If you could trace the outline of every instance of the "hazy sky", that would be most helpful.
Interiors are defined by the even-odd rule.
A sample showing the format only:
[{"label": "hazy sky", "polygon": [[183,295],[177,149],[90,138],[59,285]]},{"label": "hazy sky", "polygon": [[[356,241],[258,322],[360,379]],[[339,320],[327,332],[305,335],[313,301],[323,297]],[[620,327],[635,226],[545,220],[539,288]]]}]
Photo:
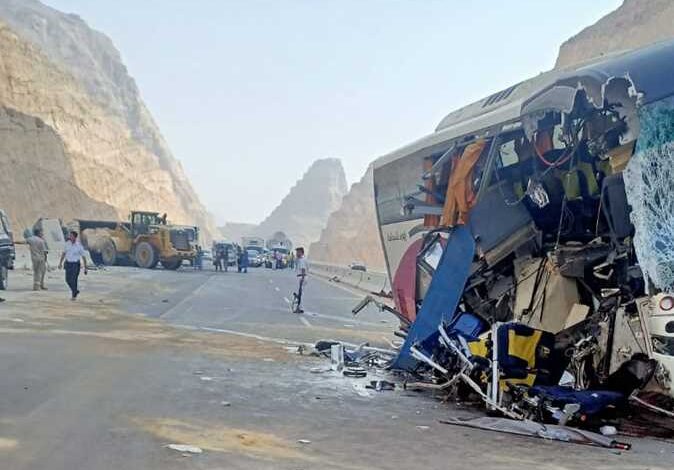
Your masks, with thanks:
[{"label": "hazy sky", "polygon": [[621,0],[470,0],[238,0],[42,0],[63,11],[77,13],[91,25],[112,37],[174,154],[181,160],[201,199],[218,220],[258,222],[274,207],[315,159],[323,157],[341,157],[350,184],[358,180],[371,160],[430,132],[447,112],[553,67],[560,43],[620,5]]}]

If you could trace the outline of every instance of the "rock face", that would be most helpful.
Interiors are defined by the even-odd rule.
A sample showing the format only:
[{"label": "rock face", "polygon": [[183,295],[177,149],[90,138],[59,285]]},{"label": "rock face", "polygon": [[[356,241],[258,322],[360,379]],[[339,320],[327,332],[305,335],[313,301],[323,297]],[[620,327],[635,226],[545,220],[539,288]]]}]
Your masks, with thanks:
[{"label": "rock face", "polygon": [[613,52],[632,49],[640,47],[669,38],[674,37],[674,3],[670,0],[625,0],[618,9],[605,16],[596,23],[586,28],[562,44],[556,64],[556,68],[565,67]]},{"label": "rock face", "polygon": [[280,203],[272,212],[252,233],[266,239],[278,231],[283,231],[296,246],[308,247],[313,242],[318,240],[330,214],[340,206],[343,197],[347,191],[347,185],[343,168],[340,159],[329,158],[316,160]]},{"label": "rock face", "polygon": [[[129,76],[117,50],[106,36],[91,29],[77,16],[64,14],[33,0],[0,0],[0,88],[0,106],[5,107],[5,115],[40,124],[44,137],[37,146],[30,137],[35,132],[29,127],[10,125],[2,129],[5,141],[1,148],[11,148],[14,154],[2,153],[3,170],[0,174],[0,203],[9,213],[14,222],[22,226],[31,225],[36,216],[116,218],[126,218],[130,209],[155,210],[168,213],[172,222],[199,225],[206,239],[218,233],[213,220],[199,201],[180,165],[173,157],[141,99],[134,80]],[[43,197],[23,199],[18,194],[31,186],[39,186]],[[45,144],[60,141],[61,168],[69,170],[54,174],[54,163],[60,153]],[[45,178],[59,184],[37,184]],[[63,198],[64,191],[73,193],[73,197]]]},{"label": "rock face", "polygon": [[372,174],[372,166],[370,166],[360,182],[353,184],[349,192],[343,199],[340,208],[331,214],[318,242],[312,244],[310,250],[312,260],[344,265],[356,261],[365,263],[370,268],[377,270],[385,270],[385,263],[376,221],[376,216],[374,204],[374,190]]},{"label": "rock face", "polygon": [[254,224],[244,223],[227,222],[224,226],[218,227],[220,233],[224,239],[238,243],[240,243],[242,237],[250,235],[258,226]]}]

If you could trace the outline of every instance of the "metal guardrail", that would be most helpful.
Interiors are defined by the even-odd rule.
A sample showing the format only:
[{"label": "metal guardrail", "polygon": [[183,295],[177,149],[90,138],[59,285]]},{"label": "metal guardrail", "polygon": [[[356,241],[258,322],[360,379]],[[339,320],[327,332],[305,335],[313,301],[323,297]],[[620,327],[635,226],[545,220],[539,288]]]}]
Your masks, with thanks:
[{"label": "metal guardrail", "polygon": [[354,270],[348,267],[312,261],[310,264],[310,273],[316,274],[334,281],[339,282],[363,291],[370,293],[389,295],[391,290],[388,274],[384,272]]}]

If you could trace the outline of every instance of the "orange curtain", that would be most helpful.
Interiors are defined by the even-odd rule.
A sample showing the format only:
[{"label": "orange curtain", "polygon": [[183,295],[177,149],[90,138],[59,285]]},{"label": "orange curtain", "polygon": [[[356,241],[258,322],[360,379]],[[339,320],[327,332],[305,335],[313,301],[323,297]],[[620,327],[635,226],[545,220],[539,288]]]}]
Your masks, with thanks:
[{"label": "orange curtain", "polygon": [[467,146],[459,158],[455,157],[452,163],[452,170],[449,179],[442,219],[442,224],[446,226],[464,225],[468,219],[468,213],[475,203],[475,196],[472,181],[472,171],[486,145],[486,141],[481,140]]}]

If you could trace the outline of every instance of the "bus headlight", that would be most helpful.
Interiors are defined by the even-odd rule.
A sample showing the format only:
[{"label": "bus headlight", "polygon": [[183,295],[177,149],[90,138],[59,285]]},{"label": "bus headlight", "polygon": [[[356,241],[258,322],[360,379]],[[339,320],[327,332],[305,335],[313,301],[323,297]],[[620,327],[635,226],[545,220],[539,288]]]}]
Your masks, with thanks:
[{"label": "bus headlight", "polygon": [[669,295],[665,295],[660,299],[659,304],[659,308],[663,311],[669,311],[673,309],[674,309],[674,297],[673,297]]}]

